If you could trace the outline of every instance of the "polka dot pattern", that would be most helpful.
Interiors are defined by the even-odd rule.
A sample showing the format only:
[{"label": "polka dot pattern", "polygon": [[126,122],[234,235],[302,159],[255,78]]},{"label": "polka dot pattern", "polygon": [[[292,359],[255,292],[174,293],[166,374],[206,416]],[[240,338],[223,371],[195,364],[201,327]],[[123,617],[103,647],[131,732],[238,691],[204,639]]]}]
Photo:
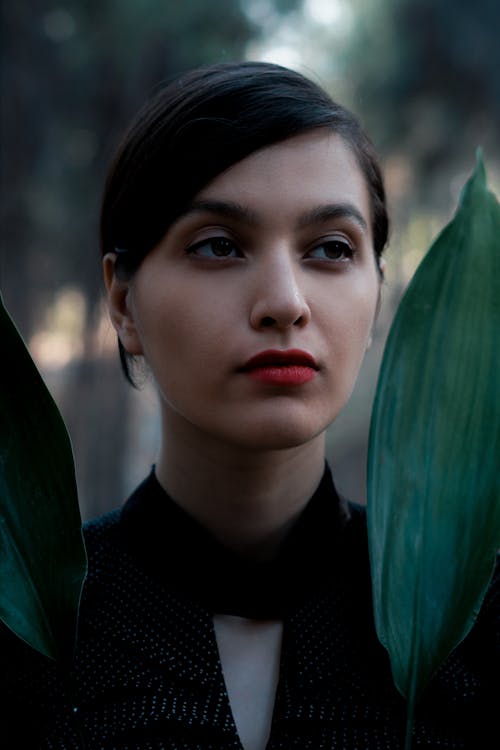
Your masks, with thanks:
[{"label": "polka dot pattern", "polygon": [[[144,548],[130,545],[130,535],[140,534],[138,516],[124,533],[122,512],[116,511],[86,526],[89,572],[82,601],[78,645],[72,676],[64,682],[57,666],[28,647],[3,626],[0,630],[0,674],[3,747],[39,750],[244,750],[238,737],[224,683],[213,626],[213,610],[191,590],[178,569],[180,550],[170,557],[164,549],[160,530],[155,536],[148,526],[147,537],[156,554],[148,559]],[[393,686],[387,654],[377,641],[373,625],[364,512],[352,505],[346,522],[339,525],[324,555],[310,567],[304,561],[309,548],[296,549],[303,555],[297,596],[284,599],[284,634],[279,681],[268,750],[403,750],[405,703]],[[413,750],[489,750],[500,746],[496,715],[499,631],[499,585],[497,576],[473,632],[447,660],[423,696],[416,719]],[[186,550],[198,568],[209,567],[208,548]],[[331,505],[333,489],[322,499]],[[149,518],[148,523],[160,528],[157,518]],[[324,525],[320,511],[316,524]]]}]

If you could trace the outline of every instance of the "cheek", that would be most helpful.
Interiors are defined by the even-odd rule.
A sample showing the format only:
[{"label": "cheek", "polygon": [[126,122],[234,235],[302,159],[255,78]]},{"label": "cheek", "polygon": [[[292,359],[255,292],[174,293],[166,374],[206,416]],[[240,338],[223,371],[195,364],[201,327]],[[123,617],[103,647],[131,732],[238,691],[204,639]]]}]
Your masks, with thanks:
[{"label": "cheek", "polygon": [[361,307],[354,308],[350,323],[350,334],[354,345],[355,343],[365,351],[366,347],[370,341],[376,314],[376,309],[377,305],[375,300],[372,304]]},{"label": "cheek", "polygon": [[372,273],[366,278],[363,281],[356,290],[355,298],[353,302],[354,317],[360,330],[367,329],[370,333],[375,321],[380,301],[381,284],[377,269],[373,268]]},{"label": "cheek", "polygon": [[327,308],[327,313],[323,315],[323,326],[327,328],[329,333],[328,337],[334,350],[341,351],[346,356],[351,356],[356,359],[363,354],[369,341],[375,319],[378,299],[378,284],[368,283],[363,283],[349,290],[349,294],[343,295],[332,295]]},{"label": "cheek", "polygon": [[142,343],[145,358],[157,379],[180,385],[189,379],[198,377],[205,367],[212,365],[214,359],[220,358],[220,349],[224,347],[227,340],[227,312],[220,309],[222,302],[216,297],[210,297],[192,288],[187,289],[182,285],[171,284],[167,287],[163,284],[160,295],[150,286],[150,296],[143,310],[139,310],[137,326]]}]

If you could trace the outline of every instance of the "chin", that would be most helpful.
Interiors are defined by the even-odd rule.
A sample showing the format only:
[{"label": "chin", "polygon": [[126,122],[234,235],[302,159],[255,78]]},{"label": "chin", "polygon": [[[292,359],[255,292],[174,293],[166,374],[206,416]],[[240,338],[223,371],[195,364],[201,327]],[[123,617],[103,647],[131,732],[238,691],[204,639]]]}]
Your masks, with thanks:
[{"label": "chin", "polygon": [[279,420],[274,420],[269,424],[264,422],[257,425],[247,425],[240,436],[233,435],[233,443],[250,451],[278,451],[296,448],[309,443],[327,430],[328,425],[322,421],[321,424],[300,423],[289,420],[284,421],[280,424]]}]

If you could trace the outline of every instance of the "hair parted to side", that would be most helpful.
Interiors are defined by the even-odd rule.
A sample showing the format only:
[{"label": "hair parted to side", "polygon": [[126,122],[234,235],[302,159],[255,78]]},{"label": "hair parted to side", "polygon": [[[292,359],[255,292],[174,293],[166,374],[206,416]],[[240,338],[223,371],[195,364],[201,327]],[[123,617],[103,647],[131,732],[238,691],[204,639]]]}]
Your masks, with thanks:
[{"label": "hair parted to side", "polygon": [[[158,244],[171,224],[184,212],[193,198],[207,183],[231,166],[257,150],[299,134],[318,128],[329,128],[343,138],[352,149],[367,183],[370,197],[375,255],[380,258],[388,238],[388,219],[383,179],[375,149],[353,114],[337,103],[319,86],[299,73],[275,64],[262,62],[235,62],[202,67],[186,73],[159,91],[137,114],[125,135],[110,166],[103,196],[100,227],[101,253],[117,252],[115,272],[125,278],[132,276],[145,256]],[[126,378],[134,385],[129,366],[129,357],[119,341],[120,358]]]}]

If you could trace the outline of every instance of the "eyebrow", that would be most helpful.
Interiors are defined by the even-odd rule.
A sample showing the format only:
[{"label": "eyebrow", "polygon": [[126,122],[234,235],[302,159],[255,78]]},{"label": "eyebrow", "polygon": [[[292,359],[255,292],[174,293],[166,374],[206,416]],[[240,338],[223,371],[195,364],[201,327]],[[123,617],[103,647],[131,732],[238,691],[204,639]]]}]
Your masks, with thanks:
[{"label": "eyebrow", "polygon": [[[347,219],[355,222],[364,232],[368,231],[367,223],[360,211],[352,203],[321,204],[300,216],[296,226],[301,230],[315,224],[323,223],[330,220]],[[256,212],[236,202],[205,199],[193,202],[187,209],[184,215],[201,212],[213,213],[227,218],[243,222],[250,226],[258,225],[258,216]]]},{"label": "eyebrow", "polygon": [[212,213],[231,219],[241,221],[249,225],[254,225],[258,223],[257,214],[248,208],[236,202],[213,200],[206,199],[193,202],[188,207],[183,215],[185,216],[191,213],[205,212]]},{"label": "eyebrow", "polygon": [[307,212],[300,217],[298,224],[299,228],[305,228],[311,225],[337,219],[348,219],[354,221],[363,231],[368,232],[368,227],[366,222],[360,211],[353,205],[349,203],[343,203],[341,204],[327,204],[319,206]]}]

